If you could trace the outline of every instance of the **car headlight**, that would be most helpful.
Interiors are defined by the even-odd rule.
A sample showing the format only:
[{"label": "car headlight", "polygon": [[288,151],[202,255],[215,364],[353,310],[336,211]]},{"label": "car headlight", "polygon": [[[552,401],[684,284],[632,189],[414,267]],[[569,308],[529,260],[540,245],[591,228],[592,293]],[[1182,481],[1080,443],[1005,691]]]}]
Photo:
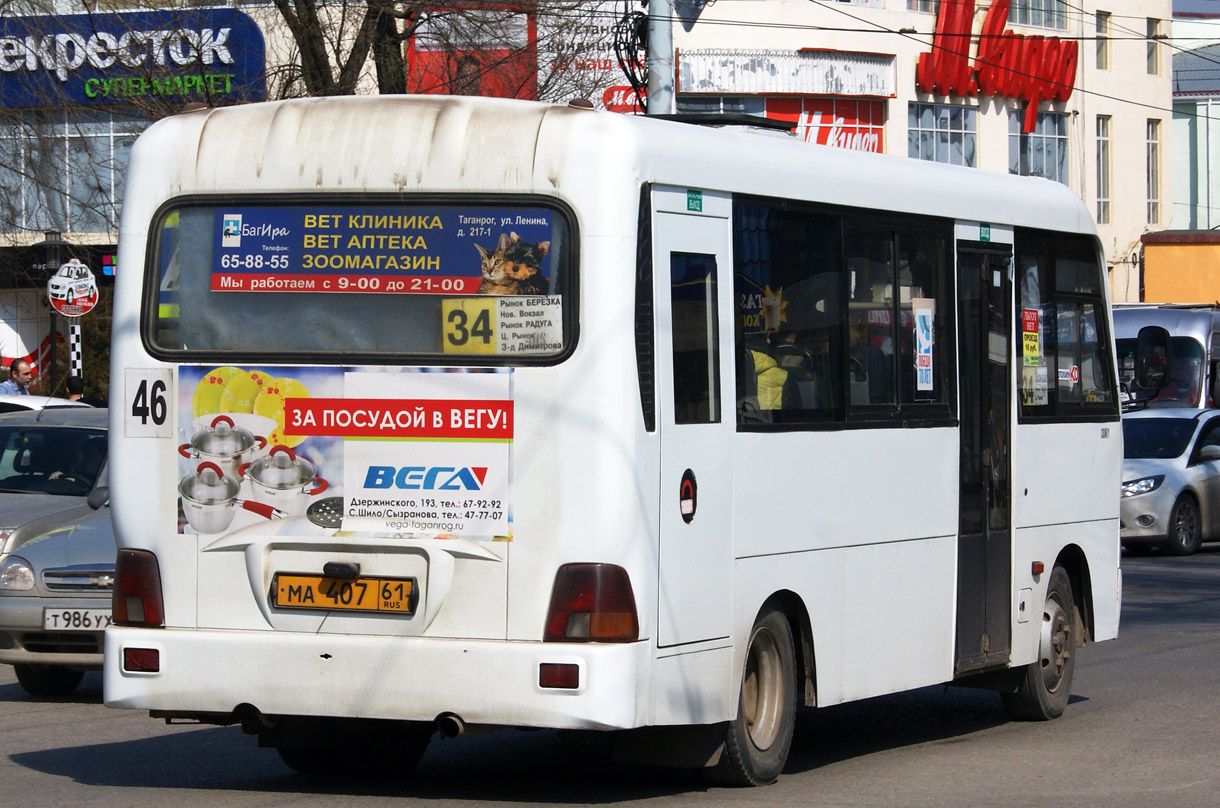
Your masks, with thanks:
[{"label": "car headlight", "polygon": [[19,591],[27,591],[33,589],[35,580],[33,569],[24,559],[16,556],[11,556],[0,565],[0,590]]},{"label": "car headlight", "polygon": [[1164,475],[1156,475],[1131,481],[1123,482],[1121,488],[1121,497],[1129,497],[1151,492],[1160,486],[1164,479]]}]

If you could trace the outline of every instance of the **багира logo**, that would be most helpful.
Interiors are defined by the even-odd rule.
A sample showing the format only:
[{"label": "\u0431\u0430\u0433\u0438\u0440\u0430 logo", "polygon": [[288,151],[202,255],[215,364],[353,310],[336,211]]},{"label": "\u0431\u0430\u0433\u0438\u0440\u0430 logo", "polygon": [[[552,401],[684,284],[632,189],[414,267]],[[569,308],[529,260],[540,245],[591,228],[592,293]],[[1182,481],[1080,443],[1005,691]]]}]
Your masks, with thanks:
[{"label": "\u0431\u0430\u0433\u0438\u0440\u0430 logo", "polygon": [[240,247],[241,243],[242,214],[224,214],[222,218],[223,223],[222,242],[222,247]]}]

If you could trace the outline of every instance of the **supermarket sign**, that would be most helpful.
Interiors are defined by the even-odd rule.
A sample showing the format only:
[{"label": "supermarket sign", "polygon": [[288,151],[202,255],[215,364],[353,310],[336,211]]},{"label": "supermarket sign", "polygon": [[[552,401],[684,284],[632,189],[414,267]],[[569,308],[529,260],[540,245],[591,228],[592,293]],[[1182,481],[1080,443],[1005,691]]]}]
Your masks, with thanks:
[{"label": "supermarket sign", "polygon": [[232,9],[185,9],[181,10],[0,18],[0,106],[12,108],[151,103],[184,104],[190,102],[217,103],[265,99],[265,45],[261,31],[247,15]]},{"label": "supermarket sign", "polygon": [[972,66],[968,54],[975,9],[975,0],[941,0],[931,50],[919,55],[916,73],[916,87],[922,93],[964,96],[991,95],[1024,100],[1027,104],[1023,128],[1026,133],[1034,131],[1039,104],[1042,100],[1066,102],[1073,92],[1080,43],[1038,35],[1027,36],[1006,30],[1011,0],[995,0],[988,10],[977,40],[976,56]]}]

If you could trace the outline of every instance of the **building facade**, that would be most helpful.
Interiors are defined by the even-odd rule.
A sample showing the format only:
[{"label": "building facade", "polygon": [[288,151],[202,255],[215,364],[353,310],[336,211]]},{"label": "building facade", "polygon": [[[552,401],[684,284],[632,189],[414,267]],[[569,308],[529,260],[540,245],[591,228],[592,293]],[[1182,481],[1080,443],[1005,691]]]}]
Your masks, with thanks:
[{"label": "building facade", "polygon": [[[994,171],[1035,175],[1066,184],[1083,198],[1093,212],[1111,271],[1112,295],[1117,302],[1140,299],[1141,236],[1168,227],[1175,214],[1172,162],[1171,70],[1171,0],[1089,0],[1079,5],[1056,0],[716,0],[673,0],[676,112],[739,112],[785,120],[809,143],[889,153]],[[191,103],[237,103],[300,94],[297,49],[282,18],[271,3],[223,0],[210,9],[173,1],[149,10],[82,13],[76,0],[25,0],[9,5],[0,22],[0,354],[5,362],[24,355],[39,365],[53,346],[44,283],[55,261],[77,257],[102,278],[114,254],[127,152],[150,120]],[[637,108],[614,57],[624,9],[639,13],[641,4],[602,0],[574,9],[530,4],[491,12],[495,26],[432,23],[403,47],[408,90],[512,95],[562,101],[583,94],[608,109],[631,113]],[[323,20],[343,37],[342,25],[354,25],[341,2],[323,9]],[[512,78],[485,69],[476,85],[460,69],[475,62],[511,66]],[[371,63],[365,67],[357,92],[376,92]],[[495,90],[510,78],[511,93]]]},{"label": "building facade", "polygon": [[1170,226],[1172,193],[1170,0],[1088,0],[1080,4],[1046,0],[854,0],[847,2],[721,0],[700,8],[694,22],[674,28],[677,64],[676,111],[738,111],[789,120],[808,142],[883,152],[1001,172],[1040,176],[1069,185],[1093,211],[1111,273],[1112,297],[1117,301],[1138,300],[1141,235]]},{"label": "building facade", "polygon": [[0,18],[0,357],[6,365],[16,358],[27,358],[39,372],[51,359],[56,345],[65,341],[67,323],[55,316],[48,305],[46,283],[61,261],[77,259],[107,285],[117,249],[118,219],[129,151],[136,137],[151,121],[194,103],[217,104],[260,100],[266,96],[266,63],[263,33],[250,16],[232,8],[186,8],[85,13],[76,3],[43,4],[27,2],[11,4]]}]

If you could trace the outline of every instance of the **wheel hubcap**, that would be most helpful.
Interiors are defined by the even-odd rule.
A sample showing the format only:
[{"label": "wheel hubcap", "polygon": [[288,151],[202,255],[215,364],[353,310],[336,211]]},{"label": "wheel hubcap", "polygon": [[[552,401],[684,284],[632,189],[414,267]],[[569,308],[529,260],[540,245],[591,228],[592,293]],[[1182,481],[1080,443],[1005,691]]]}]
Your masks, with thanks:
[{"label": "wheel hubcap", "polygon": [[1044,684],[1048,692],[1053,692],[1059,685],[1065,668],[1072,652],[1072,641],[1070,624],[1067,613],[1055,598],[1049,597],[1045,606],[1039,646],[1040,664]]},{"label": "wheel hubcap", "polygon": [[747,731],[752,743],[761,750],[769,749],[776,739],[780,731],[783,687],[783,675],[778,643],[772,632],[764,628],[759,630],[752,639],[743,680],[741,704]]},{"label": "wheel hubcap", "polygon": [[1196,529],[1196,524],[1193,511],[1188,508],[1182,508],[1178,511],[1176,521],[1174,527],[1179,544],[1183,546],[1188,546],[1192,544]]}]

